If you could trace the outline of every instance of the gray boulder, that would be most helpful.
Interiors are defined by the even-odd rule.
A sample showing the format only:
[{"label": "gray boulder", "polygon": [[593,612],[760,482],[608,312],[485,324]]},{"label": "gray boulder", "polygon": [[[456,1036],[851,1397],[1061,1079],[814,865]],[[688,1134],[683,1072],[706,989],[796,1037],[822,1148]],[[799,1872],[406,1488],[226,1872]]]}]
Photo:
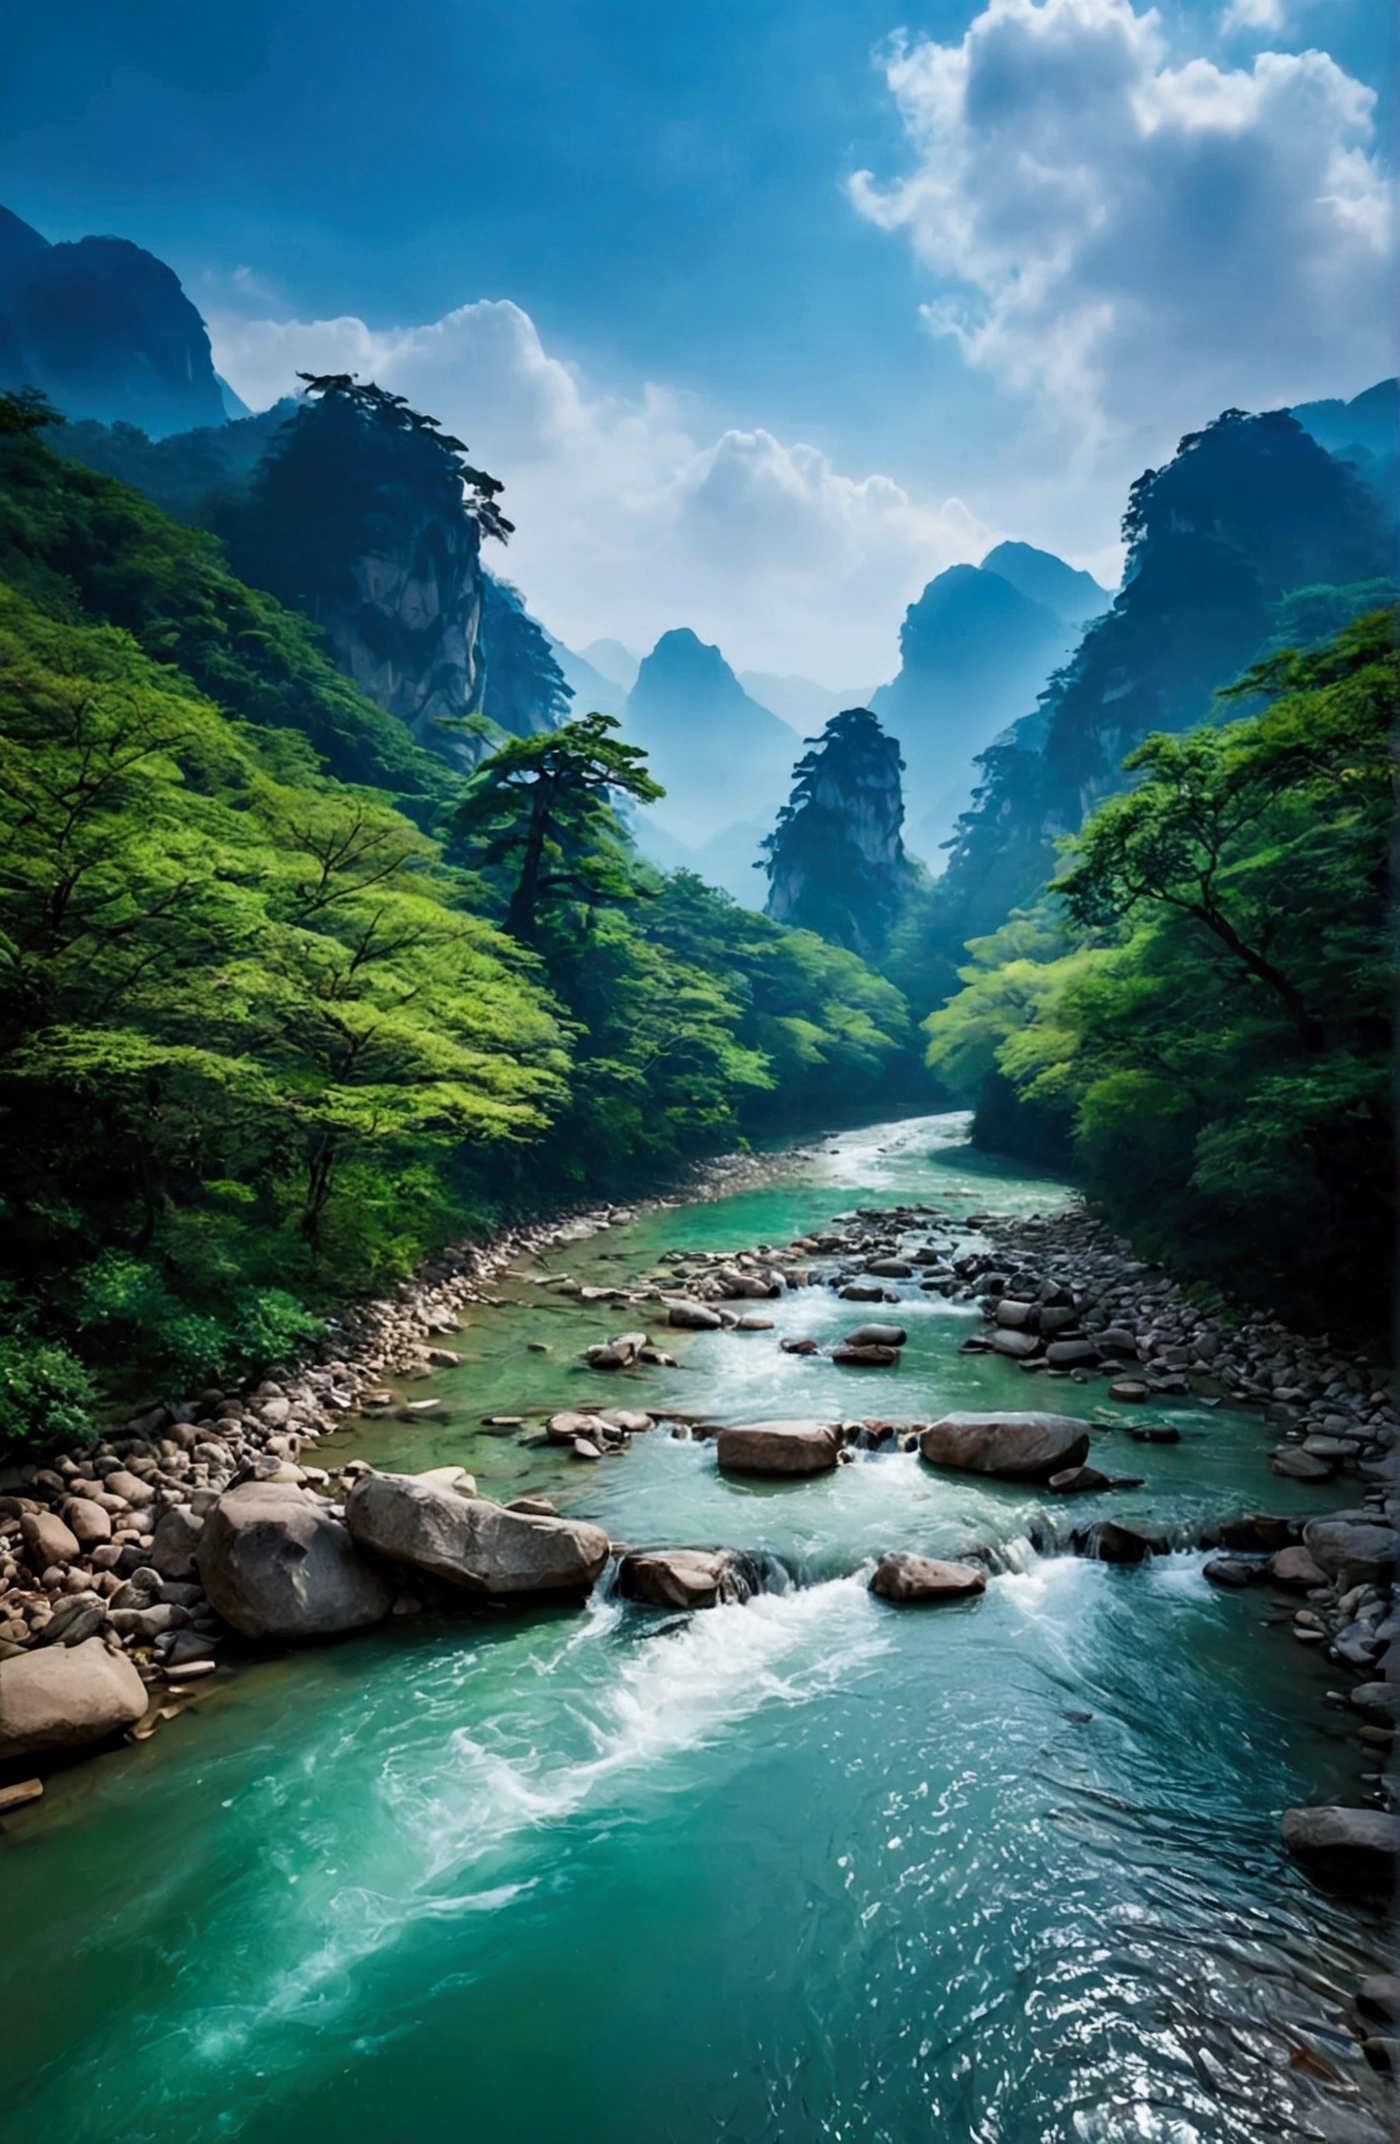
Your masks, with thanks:
[{"label": "gray boulder", "polygon": [[1051,1366],[1061,1368],[1084,1367],[1097,1363],[1099,1359],[1098,1349],[1093,1342],[1085,1339],[1052,1340],[1046,1348],[1046,1359]]},{"label": "gray boulder", "polygon": [[405,1474],[366,1474],[355,1485],[346,1501],[346,1524],[355,1542],[385,1557],[433,1575],[478,1594],[499,1596],[529,1593],[589,1590],[605,1566],[610,1548],[605,1530],[578,1521],[509,1510],[484,1499],[467,1497]]},{"label": "gray boulder", "polygon": [[870,1581],[870,1590],[885,1600],[898,1604],[938,1602],[975,1597],[984,1591],[987,1583],[985,1571],[979,1566],[930,1558],[903,1552],[891,1552],[882,1557]]},{"label": "gray boulder", "polygon": [[1048,1481],[1051,1476],[1084,1463],[1090,1447],[1090,1424],[1077,1418],[1042,1412],[953,1413],[934,1423],[921,1434],[920,1449],[924,1460],[933,1466],[1011,1480]]},{"label": "gray boulder", "polygon": [[1272,1556],[1268,1567],[1270,1576],[1275,1583],[1289,1591],[1304,1592],[1325,1586],[1326,1576],[1306,1549],[1300,1546],[1289,1546],[1279,1550]]},{"label": "gray boulder", "polygon": [[76,1559],[81,1551],[75,1533],[55,1514],[47,1511],[25,1512],[21,1519],[21,1531],[27,1563],[37,1575],[52,1566],[66,1564]]},{"label": "gray boulder", "polygon": [[1362,1511],[1348,1511],[1308,1521],[1303,1530],[1303,1544],[1315,1563],[1345,1591],[1358,1584],[1384,1584],[1391,1580],[1396,1572],[1398,1534],[1389,1526],[1376,1523],[1372,1514]]},{"label": "gray boulder", "polygon": [[892,1349],[901,1349],[906,1345],[908,1336],[905,1328],[896,1324],[868,1323],[860,1326],[845,1336],[843,1344],[848,1347],[878,1347]]},{"label": "gray boulder", "polygon": [[707,1305],[689,1299],[668,1301],[668,1323],[671,1328],[681,1330],[714,1330],[723,1327],[724,1320],[718,1312]]},{"label": "gray boulder", "polygon": [[1013,1359],[1026,1359],[1036,1354],[1041,1346],[1039,1334],[1029,1331],[1006,1329],[996,1329],[990,1337],[990,1350]]},{"label": "gray boulder", "polygon": [[1392,1890],[1400,1857],[1400,1816],[1378,1810],[1333,1806],[1294,1808],[1285,1813],[1280,1826],[1284,1843],[1311,1875],[1336,1888],[1383,1896]]},{"label": "gray boulder", "polygon": [[133,1663],[120,1653],[109,1652],[101,1639],[95,1636],[71,1647],[59,1646],[0,1661],[0,1761],[42,1748],[73,1746],[96,1741],[134,1725],[147,1710],[147,1691]]},{"label": "gray boulder", "polygon": [[873,1344],[855,1344],[848,1342],[836,1345],[831,1352],[831,1361],[839,1366],[874,1367],[888,1367],[897,1364],[900,1358],[899,1350],[893,1346]]},{"label": "gray boulder", "polygon": [[808,1419],[768,1421],[734,1426],[720,1430],[716,1439],[718,1464],[722,1471],[774,1476],[805,1476],[835,1468],[841,1446],[836,1426]]},{"label": "gray boulder", "polygon": [[152,1539],[151,1562],[160,1577],[182,1582],[195,1575],[195,1552],[203,1531],[204,1520],[196,1515],[191,1506],[177,1504],[169,1507],[157,1522]]},{"label": "gray boulder", "polygon": [[199,1577],[214,1610],[245,1637],[306,1639],[331,1635],[371,1625],[388,1615],[394,1595],[382,1577],[360,1557],[347,1530],[326,1506],[294,1485],[277,1482],[247,1482],[224,1495],[207,1515],[194,1557]]},{"label": "gray boulder", "polygon": [[673,1609],[704,1608],[745,1601],[762,1589],[762,1575],[752,1558],[728,1548],[709,1550],[693,1548],[629,1552],[622,1558],[618,1581],[624,1597],[656,1607]]}]

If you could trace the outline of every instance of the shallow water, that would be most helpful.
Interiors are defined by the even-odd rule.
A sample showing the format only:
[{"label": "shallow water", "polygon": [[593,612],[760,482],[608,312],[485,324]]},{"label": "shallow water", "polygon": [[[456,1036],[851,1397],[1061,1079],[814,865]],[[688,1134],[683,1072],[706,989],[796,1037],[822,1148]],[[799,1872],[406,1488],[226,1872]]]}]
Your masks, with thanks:
[{"label": "shallow water", "polygon": [[[874,1454],[812,1483],[739,1485],[716,1474],[712,1445],[653,1434],[591,1469],[479,1431],[482,1413],[597,1395],[739,1415],[837,1410],[905,1417],[995,1398],[1096,1410],[1101,1458],[1150,1478],[1111,1507],[1161,1525],[1285,1496],[1262,1465],[1268,1436],[1254,1416],[1183,1406],[1179,1447],[1130,1445],[1101,1393],[955,1352],[968,1316],[907,1290],[911,1341],[899,1371],[862,1376],[780,1354],[774,1334],[695,1336],[679,1370],[606,1383],[571,1366],[581,1343],[635,1322],[636,1312],[554,1298],[521,1282],[529,1307],[474,1315],[461,1368],[440,1380],[450,1421],[360,1428],[336,1443],[402,1465],[463,1458],[490,1487],[536,1484],[635,1543],[720,1541],[778,1551],[800,1581],[787,1591],[685,1620],[623,1606],[604,1587],[586,1610],[413,1621],[234,1675],[153,1741],[67,1773],[0,1837],[0,2124],[27,2144],[484,2140],[483,2144],[848,2140],[1217,2144],[1383,2134],[1342,2006],[1381,1941],[1377,1923],[1314,1894],[1281,1855],[1277,1815],[1289,1802],[1355,1787],[1357,1749],[1344,1716],[1319,1704],[1328,1671],[1264,1622],[1277,1604],[1211,1590],[1189,1552],[1123,1571],[1028,1549],[1045,1500],[1022,1490],[936,1479],[911,1456]],[[782,1185],[644,1217],[548,1262],[585,1280],[634,1273],[664,1248],[777,1242],[867,1197],[935,1199],[950,1211],[1053,1209],[1059,1188],[977,1164],[946,1119],[832,1140]],[[867,1592],[860,1563],[885,1547],[953,1548],[995,1542],[1003,1568],[978,1602],[928,1613],[890,1610]],[[865,1314],[813,1290],[771,1305],[780,1329],[822,1337]]]}]

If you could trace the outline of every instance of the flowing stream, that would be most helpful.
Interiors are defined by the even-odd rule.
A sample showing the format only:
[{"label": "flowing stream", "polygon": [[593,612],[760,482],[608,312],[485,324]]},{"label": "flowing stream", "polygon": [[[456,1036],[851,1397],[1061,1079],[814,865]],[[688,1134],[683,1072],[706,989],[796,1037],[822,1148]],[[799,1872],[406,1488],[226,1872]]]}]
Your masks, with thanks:
[{"label": "flowing stream", "polygon": [[[886,1412],[897,1419],[1002,1402],[1094,1413],[1098,1462],[1148,1476],[1145,1488],[1073,1507],[1165,1527],[1251,1505],[1304,1512],[1317,1503],[1267,1472],[1268,1431],[1256,1415],[1178,1404],[1179,1446],[1130,1445],[1103,1393],[956,1351],[976,1312],[902,1288],[911,1341],[897,1371],[848,1372],[779,1351],[783,1331],[826,1339],[868,1314],[816,1288],[771,1304],[776,1332],[677,1336],[681,1368],[611,1382],[578,1368],[579,1347],[640,1319],[531,1285],[532,1266],[499,1290],[517,1302],[472,1316],[460,1368],[413,1392],[443,1394],[451,1418],[353,1427],[335,1446],[383,1465],[469,1464],[489,1494],[541,1491],[635,1545],[722,1543],[777,1552],[796,1576],[789,1589],[688,1618],[622,1605],[604,1585],[586,1608],[415,1619],[227,1674],[153,1740],[65,1773],[0,1836],[0,2135],[30,2144],[467,2144],[825,2144],[1263,2143],[1384,2137],[1378,2100],[1342,2011],[1384,1942],[1378,1919],[1320,1896],[1292,1869],[1277,1840],[1283,1806],[1356,1790],[1360,1758],[1347,1716],[1321,1702],[1330,1671],[1289,1639],[1276,1597],[1216,1593],[1185,1550],[1130,1570],[1032,1552],[1039,1493],[934,1476],[912,1455],[870,1453],[826,1478],[777,1485],[721,1479],[711,1444],[653,1433],[593,1467],[479,1428],[492,1411],[601,1398],[746,1416]],[[950,1212],[1052,1210],[1062,1187],[993,1166],[960,1144],[964,1120],[940,1118],[839,1135],[770,1187],[660,1211],[551,1255],[547,1270],[594,1282],[645,1272],[663,1249],[777,1244],[855,1204],[932,1198]],[[892,1609],[867,1592],[868,1560],[884,1548],[952,1549],[993,1544],[1000,1569],[980,1601],[929,1611]]]}]

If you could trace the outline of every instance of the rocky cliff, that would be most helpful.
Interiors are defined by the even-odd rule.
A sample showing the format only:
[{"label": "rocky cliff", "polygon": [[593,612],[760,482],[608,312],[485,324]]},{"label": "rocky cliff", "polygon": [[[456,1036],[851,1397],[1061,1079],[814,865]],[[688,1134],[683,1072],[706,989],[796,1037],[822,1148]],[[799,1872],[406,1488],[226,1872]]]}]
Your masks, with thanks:
[{"label": "rocky cliff", "polygon": [[901,832],[904,815],[899,747],[869,709],[847,709],[831,719],[817,744],[798,765],[792,794],[767,842],[769,893],[766,911],[775,921],[811,930],[868,958],[878,956],[914,882],[915,872],[905,852]]},{"label": "rocky cliff", "polygon": [[664,634],[642,664],[627,703],[626,731],[629,741],[648,751],[652,771],[668,794],[650,813],[675,838],[697,848],[735,822],[769,823],[787,795],[797,745],[791,729],[746,693],[717,647],[703,643],[692,630],[678,629]]},{"label": "rocky cliff", "polygon": [[128,240],[104,236],[53,244],[9,211],[0,207],[0,388],[40,388],[65,415],[109,422],[121,420],[158,435],[189,427],[221,424],[228,413],[202,319],[168,266]]}]

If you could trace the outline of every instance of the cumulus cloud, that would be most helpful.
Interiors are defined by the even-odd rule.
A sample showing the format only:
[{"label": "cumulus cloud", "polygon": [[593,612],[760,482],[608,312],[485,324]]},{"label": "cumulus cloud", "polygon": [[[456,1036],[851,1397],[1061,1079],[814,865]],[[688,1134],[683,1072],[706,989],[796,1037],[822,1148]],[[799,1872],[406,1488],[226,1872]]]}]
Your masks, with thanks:
[{"label": "cumulus cloud", "polygon": [[473,458],[506,481],[505,507],[519,532],[492,564],[522,585],[531,606],[560,638],[578,647],[600,636],[618,637],[643,653],[669,627],[685,623],[721,646],[735,667],[799,672],[840,686],[880,681],[897,666],[897,631],[904,607],[946,564],[980,555],[997,536],[957,500],[922,506],[887,475],[844,476],[812,445],[786,444],[766,430],[728,430],[704,444],[697,409],[667,388],[648,386],[632,399],[598,392],[571,366],[546,351],[529,315],[508,301],[479,301],[426,325],[377,331],[355,317],[302,323],[211,312],[209,324],[218,369],[249,405],[260,409],[295,388],[297,371],[350,371],[402,393],[469,443]]},{"label": "cumulus cloud", "polygon": [[[966,359],[1066,421],[1090,447],[1150,426],[1170,435],[1230,404],[1262,408],[1357,388],[1388,368],[1389,197],[1373,143],[1375,94],[1321,51],[1257,53],[1249,67],[1226,69],[1201,56],[1173,66],[1156,10],[1137,13],[1129,0],[991,0],[958,44],[897,40],[882,61],[916,160],[907,175],[883,187],[866,171],[849,182],[855,207],[882,230],[903,235],[945,288],[924,309],[933,330],[956,338]],[[1236,20],[1266,27],[1274,21],[1277,0],[1232,0]]]}]

